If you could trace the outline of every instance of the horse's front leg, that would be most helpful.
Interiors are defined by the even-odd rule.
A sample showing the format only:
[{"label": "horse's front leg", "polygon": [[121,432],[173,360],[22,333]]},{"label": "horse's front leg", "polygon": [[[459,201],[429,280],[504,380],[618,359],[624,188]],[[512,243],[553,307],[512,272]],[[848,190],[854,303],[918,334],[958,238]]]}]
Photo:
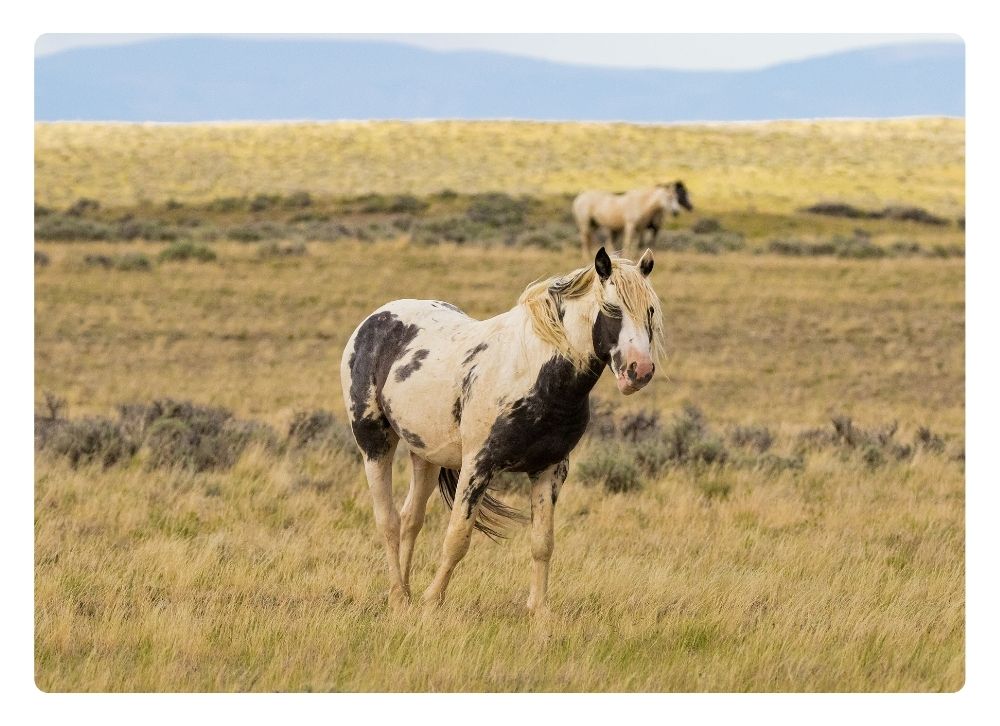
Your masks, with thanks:
[{"label": "horse's front leg", "polygon": [[588,225],[579,227],[578,229],[580,236],[582,249],[584,258],[590,261],[591,259],[591,255],[590,251],[592,242],[591,239],[591,232],[589,224]]},{"label": "horse's front leg", "polygon": [[531,547],[533,566],[527,608],[537,615],[543,615],[548,612],[547,595],[549,565],[554,546],[554,507],[557,500],[559,491],[566,478],[568,470],[568,460],[564,460],[557,464],[531,476],[532,485],[531,500],[532,531],[531,536]]},{"label": "horse's front leg", "polygon": [[492,472],[476,471],[472,458],[463,461],[457,485],[452,509],[444,542],[440,565],[434,578],[422,597],[425,606],[433,607],[442,603],[454,568],[467,552],[470,544],[473,529],[477,519],[481,503],[492,478]]},{"label": "horse's front leg", "polygon": [[624,231],[624,239],[622,249],[622,256],[628,259],[631,259],[631,251],[633,247],[633,240],[637,230],[635,223],[627,222]]}]

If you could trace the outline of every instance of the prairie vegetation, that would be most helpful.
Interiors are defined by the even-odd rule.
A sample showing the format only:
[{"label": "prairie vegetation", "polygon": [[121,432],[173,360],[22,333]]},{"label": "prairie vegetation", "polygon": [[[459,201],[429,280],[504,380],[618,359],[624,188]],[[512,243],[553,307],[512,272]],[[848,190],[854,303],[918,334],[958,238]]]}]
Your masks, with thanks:
[{"label": "prairie vegetation", "polygon": [[[964,682],[964,203],[962,122],[922,120],[668,128],[562,124],[333,124],[179,127],[58,124],[37,126],[35,365],[36,681],[44,690],[954,691]],[[624,400],[608,379],[597,384],[591,425],[557,505],[550,621],[534,623],[524,613],[530,563],[527,530],[515,529],[505,544],[476,537],[436,618],[387,608],[383,563],[362,473],[345,427],[337,364],[343,344],[362,316],[392,297],[439,298],[482,318],[507,309],[530,280],[580,265],[566,199],[577,186],[628,186],[645,173],[686,179],[697,211],[674,220],[657,253],[656,286],[663,300],[670,360],[644,391]],[[417,546],[414,580],[418,592],[431,578],[443,536],[444,507],[436,495]],[[522,480],[511,476],[503,498],[525,508]],[[803,209],[823,201],[849,207],[840,217]],[[397,495],[404,493],[409,467],[401,450],[396,465]],[[944,225],[914,215],[884,210],[918,207]]]}]

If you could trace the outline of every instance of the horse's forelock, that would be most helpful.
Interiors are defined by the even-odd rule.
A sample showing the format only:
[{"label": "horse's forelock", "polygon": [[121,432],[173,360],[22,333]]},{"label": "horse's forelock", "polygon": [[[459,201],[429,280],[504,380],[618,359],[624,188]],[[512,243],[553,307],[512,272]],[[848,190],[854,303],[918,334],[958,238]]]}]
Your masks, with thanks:
[{"label": "horse's forelock", "polygon": [[[553,345],[557,351],[581,369],[589,365],[588,356],[572,349],[567,336],[561,311],[561,301],[578,299],[594,294],[596,303],[608,314],[622,314],[622,310],[615,310],[606,299],[604,286],[596,283],[597,275],[594,266],[588,266],[560,276],[537,281],[525,288],[518,302],[525,307],[535,333],[543,340]],[[650,346],[654,359],[658,359],[662,353],[662,313],[659,299],[646,278],[632,261],[617,257],[612,257],[612,272],[609,282],[614,283],[623,310],[643,330],[648,323],[651,329]]]},{"label": "horse's forelock", "polygon": [[625,312],[640,329],[645,329],[648,322],[650,329],[650,350],[654,360],[659,360],[663,352],[663,329],[662,310],[659,298],[646,277],[641,271],[638,265],[628,260],[623,260],[614,269],[611,279],[614,283]]}]

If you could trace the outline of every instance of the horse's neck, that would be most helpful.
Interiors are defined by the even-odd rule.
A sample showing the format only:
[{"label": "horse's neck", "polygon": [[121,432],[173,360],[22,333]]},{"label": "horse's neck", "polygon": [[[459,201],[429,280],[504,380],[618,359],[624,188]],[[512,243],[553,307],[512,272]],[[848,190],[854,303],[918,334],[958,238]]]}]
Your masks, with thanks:
[{"label": "horse's neck", "polygon": [[669,207],[671,201],[669,192],[661,187],[656,187],[651,190],[646,199],[646,203],[651,207],[655,207],[661,209],[665,209]]},{"label": "horse's neck", "polygon": [[[538,338],[523,307],[518,306],[496,319],[501,322],[505,337],[509,338],[514,348],[519,349],[528,357],[525,362],[529,368],[541,367],[546,361],[559,356],[559,352],[551,345]],[[598,377],[605,361],[600,361],[594,352],[593,324],[589,307],[593,306],[593,301],[575,300],[565,302],[564,324],[567,337],[572,347],[580,356],[597,364]]]}]

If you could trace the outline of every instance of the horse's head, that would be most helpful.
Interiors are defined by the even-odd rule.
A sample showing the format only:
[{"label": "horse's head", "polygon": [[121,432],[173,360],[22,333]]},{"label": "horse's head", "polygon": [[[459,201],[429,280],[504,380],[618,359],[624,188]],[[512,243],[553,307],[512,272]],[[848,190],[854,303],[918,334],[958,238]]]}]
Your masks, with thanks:
[{"label": "horse's head", "polygon": [[679,180],[661,185],[663,189],[667,190],[671,202],[669,202],[672,215],[677,216],[682,208],[692,212],[694,208],[688,196],[688,192],[683,182]]},{"label": "horse's head", "polygon": [[593,337],[595,353],[605,361],[615,376],[619,392],[628,396],[642,388],[652,379],[655,369],[655,361],[662,347],[662,315],[659,300],[648,281],[654,262],[651,250],[647,249],[637,264],[624,260],[612,261],[602,246],[595,258],[594,268],[601,286],[600,305],[594,322]]},{"label": "horse's head", "polygon": [[597,254],[593,265],[578,269],[564,276],[540,280],[526,288],[518,302],[525,307],[533,330],[539,338],[554,347],[557,353],[572,361],[578,371],[599,375],[605,364],[613,371],[620,392],[627,396],[644,387],[652,378],[656,361],[661,354],[663,321],[660,302],[648,279],[653,267],[653,254],[648,248],[637,263],[621,258],[611,258],[602,246]]}]

